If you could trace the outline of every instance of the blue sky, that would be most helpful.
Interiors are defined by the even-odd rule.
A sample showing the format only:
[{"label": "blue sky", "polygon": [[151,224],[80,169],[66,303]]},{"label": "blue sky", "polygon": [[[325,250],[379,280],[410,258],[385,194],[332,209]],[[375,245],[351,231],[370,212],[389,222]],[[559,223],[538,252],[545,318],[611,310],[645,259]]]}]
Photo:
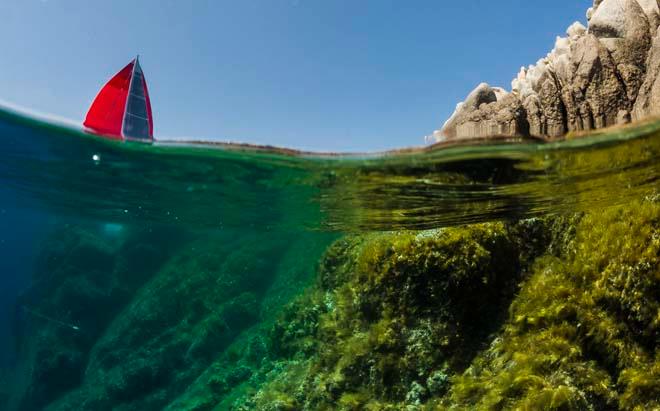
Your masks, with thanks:
[{"label": "blue sky", "polygon": [[156,137],[183,137],[239,141],[318,150],[373,150],[423,144],[423,136],[440,127],[459,101],[481,81],[507,88],[520,67],[534,62],[551,50],[555,39],[575,20],[582,21],[591,1],[465,0],[460,2],[436,0],[191,0],[187,1],[149,0],[3,0],[0,4],[0,35],[3,40],[3,62],[0,68],[0,98],[39,111],[81,121],[100,86],[139,52],[152,99]]}]

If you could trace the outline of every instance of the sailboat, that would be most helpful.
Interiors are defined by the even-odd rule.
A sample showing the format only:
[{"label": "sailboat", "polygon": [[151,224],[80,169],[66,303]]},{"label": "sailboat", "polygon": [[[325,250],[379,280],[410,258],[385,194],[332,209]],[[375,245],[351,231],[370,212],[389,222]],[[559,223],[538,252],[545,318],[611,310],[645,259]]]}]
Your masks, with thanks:
[{"label": "sailboat", "polygon": [[145,77],[139,63],[139,57],[136,57],[106,83],[95,98],[89,109],[83,124],[88,131],[101,136],[113,139],[153,142],[153,123],[151,105]]}]

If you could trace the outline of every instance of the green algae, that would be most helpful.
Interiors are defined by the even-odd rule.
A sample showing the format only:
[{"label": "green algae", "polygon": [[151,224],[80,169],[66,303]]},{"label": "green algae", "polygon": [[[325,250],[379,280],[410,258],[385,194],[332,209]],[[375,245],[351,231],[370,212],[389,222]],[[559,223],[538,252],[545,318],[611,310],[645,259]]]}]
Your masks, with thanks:
[{"label": "green algae", "polygon": [[[523,246],[512,234],[530,231],[536,224],[514,227],[499,222],[481,225],[413,233],[389,233],[352,236],[337,241],[328,250],[319,270],[318,286],[285,311],[271,333],[272,345],[279,348],[278,354],[299,361],[298,356],[311,357],[303,373],[296,372],[297,379],[285,372],[274,380],[275,392],[283,394],[287,382],[294,385],[298,407],[306,409],[332,409],[335,403],[342,409],[376,409],[424,403],[430,395],[446,392],[449,375],[464,369],[488,337],[504,319],[506,305],[513,295],[527,263],[517,258],[533,251],[527,245]],[[256,408],[267,407],[264,401],[271,394],[259,394],[254,404]]]},{"label": "green algae", "polygon": [[[8,400],[22,410],[111,409],[224,410],[337,410],[536,409],[579,410],[623,409],[644,410],[660,406],[659,298],[660,203],[651,195],[644,200],[591,213],[508,222],[495,222],[432,230],[352,234],[333,240],[333,234],[320,241],[295,237],[272,243],[261,235],[208,234],[200,237],[170,233],[172,255],[153,253],[150,258],[136,258],[135,249],[144,257],[153,238],[166,233],[127,230],[118,237],[106,238],[89,229],[61,227],[37,266],[35,283],[19,303],[80,326],[81,334],[35,317],[19,339],[24,366],[34,370],[15,381],[21,395]],[[324,249],[323,256],[314,271],[316,258]]]},{"label": "green algae", "polygon": [[466,373],[456,378],[452,391],[451,402],[486,409],[542,406],[546,408],[595,409],[611,408],[634,409],[650,409],[658,406],[657,353],[660,305],[658,300],[660,243],[658,235],[660,206],[648,201],[585,216],[577,225],[575,238],[561,258],[545,257],[536,262],[531,275],[510,307],[510,317],[500,336],[489,349],[477,358]]},{"label": "green algae", "polygon": [[360,235],[341,239],[328,249],[320,269],[318,284],[289,308],[271,333],[272,345],[283,348],[276,353],[294,364],[275,375],[241,409],[269,409],[274,397],[301,410],[554,409],[561,410],[606,409],[652,409],[659,406],[658,351],[660,303],[658,299],[660,243],[660,203],[646,200],[596,213],[510,224],[494,223],[433,231]]}]

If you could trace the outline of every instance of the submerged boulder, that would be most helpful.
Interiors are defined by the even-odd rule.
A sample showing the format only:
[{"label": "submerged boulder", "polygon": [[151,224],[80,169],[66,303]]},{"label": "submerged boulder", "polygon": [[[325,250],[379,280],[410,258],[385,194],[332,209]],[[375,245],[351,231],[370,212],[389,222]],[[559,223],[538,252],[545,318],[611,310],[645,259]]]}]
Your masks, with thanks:
[{"label": "submerged boulder", "polygon": [[[93,226],[58,226],[44,242],[42,252],[37,260],[31,286],[21,295],[16,303],[15,331],[21,378],[12,378],[10,409],[25,411],[41,409],[81,383],[87,362],[94,343],[145,282],[157,272],[171,250],[185,242],[185,236],[177,230],[162,229],[144,230],[125,227],[119,232],[110,234]],[[159,247],[153,247],[154,240],[159,238]]]}]

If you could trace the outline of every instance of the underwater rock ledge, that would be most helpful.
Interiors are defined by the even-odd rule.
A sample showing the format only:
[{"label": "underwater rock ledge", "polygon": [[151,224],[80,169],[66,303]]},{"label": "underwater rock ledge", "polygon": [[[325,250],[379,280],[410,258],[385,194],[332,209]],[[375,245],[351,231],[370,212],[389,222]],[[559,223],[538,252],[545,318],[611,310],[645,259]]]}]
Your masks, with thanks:
[{"label": "underwater rock ledge", "polygon": [[554,49],[534,65],[522,69],[512,83],[511,92],[483,83],[470,93],[465,101],[458,104],[455,112],[434,135],[436,141],[446,141],[497,136],[517,136],[551,138],[561,137],[568,133],[592,130],[629,123],[660,115],[660,3],[656,0],[594,0],[593,7],[587,11],[588,28],[577,22],[568,28],[566,37],[557,37]]}]

